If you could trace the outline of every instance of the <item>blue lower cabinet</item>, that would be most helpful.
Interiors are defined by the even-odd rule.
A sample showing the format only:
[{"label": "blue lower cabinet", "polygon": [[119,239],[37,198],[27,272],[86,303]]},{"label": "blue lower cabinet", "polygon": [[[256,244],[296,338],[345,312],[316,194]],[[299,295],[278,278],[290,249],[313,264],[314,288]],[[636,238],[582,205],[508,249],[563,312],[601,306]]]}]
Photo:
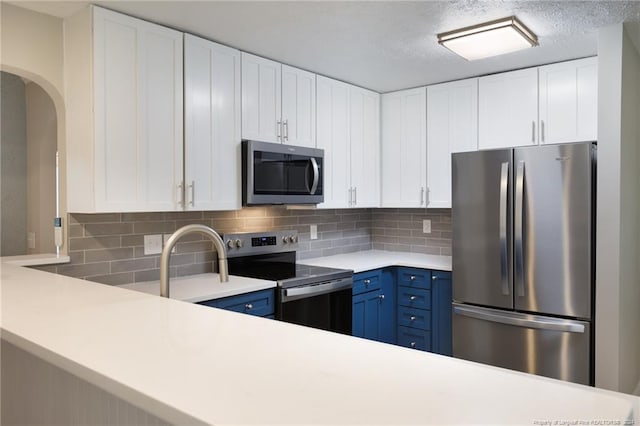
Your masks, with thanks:
[{"label": "blue lower cabinet", "polygon": [[270,318],[274,318],[275,314],[275,289],[267,289],[228,297],[201,302],[197,303],[203,305],[258,316]]},{"label": "blue lower cabinet", "polygon": [[451,311],[452,297],[452,289],[451,272],[437,271],[432,271],[432,280],[433,312],[432,319],[433,327],[432,346],[433,352],[445,355],[452,356],[452,315]]},{"label": "blue lower cabinet", "polygon": [[394,318],[395,306],[392,276],[382,270],[377,270],[354,274],[352,317],[352,336],[390,343],[395,342],[395,323]]}]

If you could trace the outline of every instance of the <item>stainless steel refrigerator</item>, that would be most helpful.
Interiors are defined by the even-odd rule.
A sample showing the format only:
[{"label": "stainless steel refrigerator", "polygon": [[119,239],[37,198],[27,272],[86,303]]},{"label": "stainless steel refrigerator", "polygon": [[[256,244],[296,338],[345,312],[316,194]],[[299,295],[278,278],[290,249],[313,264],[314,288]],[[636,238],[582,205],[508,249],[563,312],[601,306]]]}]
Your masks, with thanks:
[{"label": "stainless steel refrigerator", "polygon": [[596,143],[576,143],[452,154],[453,288],[453,356],[497,366],[584,384],[593,384],[594,251]]}]

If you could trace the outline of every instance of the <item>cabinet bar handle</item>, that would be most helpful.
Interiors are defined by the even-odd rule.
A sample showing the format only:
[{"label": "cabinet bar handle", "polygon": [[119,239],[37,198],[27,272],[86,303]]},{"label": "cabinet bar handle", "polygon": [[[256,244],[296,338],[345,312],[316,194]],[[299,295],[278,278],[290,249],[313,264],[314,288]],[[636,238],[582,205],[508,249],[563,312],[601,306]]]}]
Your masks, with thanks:
[{"label": "cabinet bar handle", "polygon": [[540,129],[541,135],[541,139],[544,144],[545,140],[545,129],[544,120],[541,120],[541,131]]},{"label": "cabinet bar handle", "polygon": [[277,139],[281,141],[282,141],[282,122],[283,121],[279,120],[277,122]]},{"label": "cabinet bar handle", "polygon": [[357,187],[354,187],[353,190],[353,195],[354,193],[353,199],[354,197],[353,205],[357,205]]},{"label": "cabinet bar handle", "polygon": [[183,196],[184,198],[183,189],[183,182],[180,182],[177,186],[177,202],[178,206],[183,206]]},{"label": "cabinet bar handle", "polygon": [[535,121],[532,121],[532,143],[535,143]]},{"label": "cabinet bar handle", "polygon": [[195,194],[195,188],[194,190],[195,185],[195,181],[192,181],[190,185],[189,186],[191,194],[190,198],[189,205],[194,206]]},{"label": "cabinet bar handle", "polygon": [[353,204],[353,188],[349,188],[349,206],[352,206]]},{"label": "cabinet bar handle", "polygon": [[286,141],[288,141],[288,135],[289,131],[288,124],[288,119],[283,121],[283,139]]},{"label": "cabinet bar handle", "polygon": [[424,203],[425,188],[423,187],[421,187],[420,201],[420,205],[423,205]]}]

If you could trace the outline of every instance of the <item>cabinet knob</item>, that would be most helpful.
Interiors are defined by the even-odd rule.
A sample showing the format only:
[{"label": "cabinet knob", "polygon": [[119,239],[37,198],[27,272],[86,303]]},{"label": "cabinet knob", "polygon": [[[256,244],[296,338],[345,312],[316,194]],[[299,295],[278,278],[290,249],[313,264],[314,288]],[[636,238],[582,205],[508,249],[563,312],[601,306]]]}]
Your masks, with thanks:
[{"label": "cabinet knob", "polygon": [[434,281],[438,279],[438,277],[434,275],[433,277],[432,275],[432,280]]},{"label": "cabinet knob", "polygon": [[416,300],[416,296],[412,295],[409,297],[410,301],[412,301]]},{"label": "cabinet knob", "polygon": [[245,307],[247,310],[251,310],[253,307],[254,306],[250,303],[246,304],[245,303]]},{"label": "cabinet knob", "polygon": [[411,348],[415,348],[416,344],[416,342],[411,342],[410,344]]},{"label": "cabinet knob", "polygon": [[416,278],[416,277],[412,275],[411,277],[410,275],[410,281],[414,281]]},{"label": "cabinet knob", "polygon": [[368,279],[366,279],[363,281],[366,286],[367,286],[372,282]]},{"label": "cabinet knob", "polygon": [[385,299],[385,298],[384,294],[379,295],[378,297],[381,301]]},{"label": "cabinet knob", "polygon": [[416,319],[416,316],[410,316],[410,320],[413,321],[417,320]]}]

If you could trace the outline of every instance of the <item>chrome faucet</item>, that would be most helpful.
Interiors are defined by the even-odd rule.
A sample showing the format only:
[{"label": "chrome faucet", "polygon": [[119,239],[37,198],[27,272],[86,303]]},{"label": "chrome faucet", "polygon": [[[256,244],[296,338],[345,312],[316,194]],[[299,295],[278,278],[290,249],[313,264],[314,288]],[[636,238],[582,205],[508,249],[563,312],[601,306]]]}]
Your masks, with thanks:
[{"label": "chrome faucet", "polygon": [[185,235],[193,233],[200,233],[210,237],[217,252],[218,260],[218,272],[220,276],[220,282],[228,282],[228,268],[225,244],[219,234],[214,230],[207,226],[199,224],[191,224],[183,227],[174,232],[167,241],[161,255],[160,270],[160,296],[170,298],[169,284],[170,266],[170,260],[171,252],[179,239]]}]

